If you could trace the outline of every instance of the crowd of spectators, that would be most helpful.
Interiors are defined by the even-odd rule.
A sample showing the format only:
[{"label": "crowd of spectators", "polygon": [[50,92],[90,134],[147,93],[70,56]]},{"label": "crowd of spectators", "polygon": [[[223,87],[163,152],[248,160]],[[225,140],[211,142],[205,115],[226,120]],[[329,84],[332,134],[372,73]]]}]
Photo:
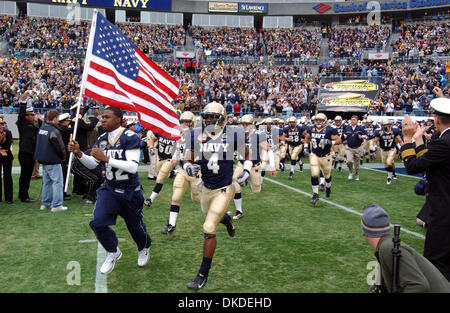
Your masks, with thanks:
[{"label": "crowd of spectators", "polygon": [[195,46],[204,51],[211,51],[211,55],[216,56],[245,56],[243,55],[258,57],[263,53],[259,33],[253,28],[226,27],[212,28],[205,28],[196,26],[191,28]]},{"label": "crowd of spectators", "polygon": [[438,23],[426,24],[422,23],[418,24],[410,24],[404,25],[398,39],[392,43],[393,55],[394,57],[399,56],[399,57],[408,56],[410,57],[417,56],[421,57],[435,54],[439,55],[450,54],[450,22],[445,22],[443,23]]},{"label": "crowd of spectators", "polygon": [[311,30],[299,28],[295,28],[293,29],[268,29],[264,30],[263,36],[267,54],[274,57],[293,58],[315,58],[319,56],[320,52],[320,47],[321,33],[320,29]]},{"label": "crowd of spectators", "polygon": [[361,27],[331,28],[329,31],[330,36],[329,43],[329,58],[341,58],[348,57],[359,58],[362,56],[363,50],[381,48],[386,45],[391,33],[389,27],[376,25],[371,25],[373,26]]}]

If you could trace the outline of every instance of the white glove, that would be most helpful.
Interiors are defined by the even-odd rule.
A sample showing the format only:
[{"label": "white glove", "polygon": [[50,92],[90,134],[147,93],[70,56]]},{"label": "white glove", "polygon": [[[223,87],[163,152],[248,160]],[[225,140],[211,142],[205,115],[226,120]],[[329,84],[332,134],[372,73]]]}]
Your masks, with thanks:
[{"label": "white glove", "polygon": [[248,184],[249,178],[250,175],[248,170],[244,170],[236,179],[237,183],[242,187],[246,186]]},{"label": "white glove", "polygon": [[187,174],[192,177],[196,177],[200,170],[200,165],[196,164],[186,163],[183,167]]}]

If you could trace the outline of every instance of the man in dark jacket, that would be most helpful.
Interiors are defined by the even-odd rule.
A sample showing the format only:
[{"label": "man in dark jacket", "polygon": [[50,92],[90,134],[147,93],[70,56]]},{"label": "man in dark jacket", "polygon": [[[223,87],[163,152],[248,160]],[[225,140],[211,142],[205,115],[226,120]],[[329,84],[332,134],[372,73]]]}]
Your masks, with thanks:
[{"label": "man in dark jacket", "polygon": [[436,93],[437,98],[432,100],[430,106],[433,110],[432,114],[435,121],[436,133],[427,145],[424,144],[423,135],[426,130],[425,125],[419,126],[408,116],[405,116],[402,122],[402,131],[404,139],[404,144],[400,149],[407,173],[410,174],[426,173],[428,194],[426,198],[426,202],[428,213],[427,229],[424,248],[424,256],[438,268],[450,282],[450,157],[450,99],[443,97],[442,92],[438,87],[432,91]]},{"label": "man in dark jacket", "polygon": [[30,198],[28,191],[29,191],[30,182],[34,166],[35,166],[35,161],[33,156],[35,151],[37,133],[39,129],[34,125],[35,115],[32,107],[27,108],[26,103],[28,92],[27,90],[21,100],[19,114],[16,123],[19,133],[19,150],[18,157],[21,167],[21,171],[19,181],[19,190],[18,197],[23,202],[34,202],[34,199]]},{"label": "man in dark jacket", "polygon": [[66,158],[66,150],[61,133],[57,127],[60,113],[55,110],[50,110],[47,114],[47,118],[38,132],[36,150],[34,155],[36,160],[43,165],[42,201],[41,210],[44,210],[51,207],[51,212],[65,211],[68,207],[62,206],[63,200],[63,174],[61,164],[65,162]]},{"label": "man in dark jacket", "polygon": [[11,204],[13,199],[13,188],[12,171],[12,167],[13,155],[11,151],[12,135],[11,131],[5,129],[5,122],[0,118],[0,203],[2,200],[2,177],[3,175],[3,180],[5,195],[5,199],[6,203]]},{"label": "man in dark jacket", "polygon": [[[398,265],[398,279],[396,286],[398,292],[405,293],[450,293],[450,284],[438,269],[434,265],[408,245],[401,242],[399,247],[400,255]],[[390,230],[390,226],[389,217],[385,210],[378,206],[375,202],[366,207],[361,220],[361,227],[364,237],[368,244],[374,248],[376,258],[380,264],[382,285],[387,292],[392,293],[393,265],[393,242]]]}]

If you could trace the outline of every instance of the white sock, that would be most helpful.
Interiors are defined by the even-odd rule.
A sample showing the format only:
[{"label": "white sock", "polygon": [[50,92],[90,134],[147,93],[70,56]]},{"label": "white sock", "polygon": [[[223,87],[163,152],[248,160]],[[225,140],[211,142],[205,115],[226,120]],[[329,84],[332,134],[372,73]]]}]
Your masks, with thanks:
[{"label": "white sock", "polygon": [[312,187],[313,193],[318,194],[319,190],[319,186],[317,185],[312,185]]},{"label": "white sock", "polygon": [[170,225],[174,226],[176,225],[177,215],[178,217],[178,212],[170,212],[169,220],[169,224],[172,224]]},{"label": "white sock", "polygon": [[235,207],[236,205],[236,210],[242,213],[242,198],[238,199],[234,199]]},{"label": "white sock", "polygon": [[153,203],[154,200],[158,195],[159,194],[153,191],[152,192],[152,193],[150,197],[150,198]]},{"label": "white sock", "polygon": [[325,181],[325,178],[324,177],[320,177],[320,185],[324,185]]}]

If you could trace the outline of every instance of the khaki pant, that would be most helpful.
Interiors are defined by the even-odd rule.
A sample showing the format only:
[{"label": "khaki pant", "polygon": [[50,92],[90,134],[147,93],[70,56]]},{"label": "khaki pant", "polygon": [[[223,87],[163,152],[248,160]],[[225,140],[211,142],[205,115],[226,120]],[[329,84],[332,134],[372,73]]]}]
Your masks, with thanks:
[{"label": "khaki pant", "polygon": [[396,150],[395,148],[387,151],[382,150],[381,152],[381,156],[382,164],[383,162],[385,168],[392,167],[394,164],[394,159],[396,154]]},{"label": "khaki pant", "polygon": [[281,160],[285,159],[288,145],[286,144],[282,144],[280,147],[279,153],[280,159]]},{"label": "khaki pant", "polygon": [[188,176],[186,172],[181,167],[177,169],[177,173],[173,183],[173,187],[172,202],[176,202],[180,203],[183,196],[189,186],[191,191],[191,199],[196,202],[198,202],[200,198],[199,193],[197,190],[197,184],[200,178]]},{"label": "khaki pant", "polygon": [[362,146],[361,146],[357,148],[352,148],[347,146],[346,148],[347,152],[347,165],[349,169],[350,173],[352,173],[353,165],[354,163],[355,169],[355,175],[359,174],[360,163],[360,159],[363,154],[363,150]]},{"label": "khaki pant", "polygon": [[165,159],[167,160],[162,160],[158,162],[158,174],[156,179],[156,183],[163,184],[164,180],[168,178],[170,175],[170,174],[174,167],[171,163],[171,159]]},{"label": "khaki pant", "polygon": [[[250,172],[250,175],[249,180],[252,193],[256,194],[261,192],[261,170],[260,165],[256,165],[258,166],[253,166]],[[241,193],[242,187],[236,182],[236,178],[242,173],[244,169],[242,164],[240,163],[239,162],[235,169],[233,175],[233,184],[235,191],[235,193]]]},{"label": "khaki pant", "polygon": [[217,226],[222,220],[229,206],[231,201],[234,197],[235,192],[233,184],[217,189],[209,189],[203,186],[200,194],[200,198],[201,208],[203,212],[206,216],[205,221],[203,225],[203,230],[205,234],[216,234]]},{"label": "khaki pant", "polygon": [[316,155],[312,153],[310,153],[309,157],[310,161],[311,177],[319,177],[321,170],[326,180],[327,179],[330,178],[331,175],[332,159],[331,153],[323,157],[319,157]]},{"label": "khaki pant", "polygon": [[370,153],[373,149],[374,145],[373,144],[373,139],[369,139],[371,140],[364,140],[363,145],[362,144],[365,153]]}]

